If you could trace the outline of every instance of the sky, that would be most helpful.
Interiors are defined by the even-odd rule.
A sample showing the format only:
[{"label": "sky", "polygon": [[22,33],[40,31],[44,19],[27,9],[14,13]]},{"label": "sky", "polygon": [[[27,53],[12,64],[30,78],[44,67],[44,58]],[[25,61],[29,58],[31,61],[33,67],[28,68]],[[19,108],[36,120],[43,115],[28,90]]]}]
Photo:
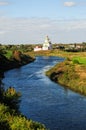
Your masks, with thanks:
[{"label": "sky", "polygon": [[52,43],[77,43],[86,42],[86,0],[0,0],[0,43],[3,44],[39,44],[44,42],[46,36],[48,35]]}]

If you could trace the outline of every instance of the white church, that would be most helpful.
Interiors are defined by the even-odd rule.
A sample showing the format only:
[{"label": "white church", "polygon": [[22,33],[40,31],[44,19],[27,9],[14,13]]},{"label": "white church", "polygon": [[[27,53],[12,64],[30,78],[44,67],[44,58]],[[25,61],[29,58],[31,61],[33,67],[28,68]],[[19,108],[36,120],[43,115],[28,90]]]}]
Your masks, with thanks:
[{"label": "white church", "polygon": [[52,50],[52,44],[48,36],[46,36],[45,41],[43,44],[42,48],[41,48],[37,46],[34,48],[34,51],[47,50]]}]

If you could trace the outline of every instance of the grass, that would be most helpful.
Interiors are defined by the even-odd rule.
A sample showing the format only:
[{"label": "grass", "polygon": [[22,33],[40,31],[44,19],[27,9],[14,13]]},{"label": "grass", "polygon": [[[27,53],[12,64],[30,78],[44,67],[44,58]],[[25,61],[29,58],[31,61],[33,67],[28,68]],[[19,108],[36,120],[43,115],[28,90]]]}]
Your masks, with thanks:
[{"label": "grass", "polygon": [[73,63],[81,64],[86,65],[86,57],[74,57],[72,61],[73,61]]},{"label": "grass", "polygon": [[[73,52],[72,53],[68,52],[62,52],[62,54],[60,50],[58,54],[57,52],[56,55],[60,54],[59,55],[59,56],[66,57],[66,60],[63,62],[56,65],[52,68],[46,72],[46,74],[49,78],[57,83],[61,84],[61,85],[70,89],[81,94],[86,95],[86,52],[75,52],[77,53]],[[54,54],[55,56],[55,51]]]},{"label": "grass", "polygon": [[12,55],[12,51],[11,50],[7,50],[5,56],[9,59],[10,59]]},{"label": "grass", "polygon": [[86,73],[86,67],[84,66],[79,65],[75,64],[74,65],[71,61],[67,61],[67,60],[63,62],[58,64],[54,67],[46,72],[46,74],[49,78],[57,83],[61,84],[63,87],[66,87],[72,90],[81,94],[86,95],[86,76],[85,71]]},{"label": "grass", "polygon": [[5,104],[0,104],[0,130],[46,130],[45,126],[37,122],[31,121],[33,120],[28,120],[27,118],[22,115],[19,115],[14,112],[14,111],[9,109],[9,107],[4,105]]}]

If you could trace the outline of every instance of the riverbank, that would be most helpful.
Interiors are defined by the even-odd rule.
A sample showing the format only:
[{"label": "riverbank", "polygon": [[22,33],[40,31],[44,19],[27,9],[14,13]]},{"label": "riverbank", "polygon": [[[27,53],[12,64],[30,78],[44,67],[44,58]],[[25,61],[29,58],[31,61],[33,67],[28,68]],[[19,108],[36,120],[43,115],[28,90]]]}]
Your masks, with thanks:
[{"label": "riverbank", "polygon": [[3,83],[2,85],[1,81],[4,76],[4,72],[11,69],[20,67],[29,63],[35,60],[35,58],[26,55],[21,53],[22,52],[15,51],[13,54],[12,58],[8,59],[7,57],[2,54],[0,54],[0,129],[7,130],[28,130],[26,129],[34,130],[32,129],[36,130],[37,129],[42,130],[46,130],[45,126],[42,124],[38,122],[34,121],[30,119],[28,119],[23,115],[22,114],[19,110],[19,107],[20,99],[19,99],[21,94],[14,89],[13,86],[9,87],[6,91],[4,88]]},{"label": "riverbank", "polygon": [[32,57],[28,55],[28,56],[24,54],[20,53],[22,52],[15,51],[11,58],[9,59],[5,56],[2,54],[0,54],[0,78],[3,78],[4,76],[4,72],[11,69],[18,68],[31,62],[35,60],[36,59]]},{"label": "riverbank", "polygon": [[[64,53],[66,52],[59,54],[66,58],[67,59],[63,62],[56,65],[48,71],[46,73],[47,76],[52,80],[57,83],[61,84],[61,85],[70,89],[81,94],[86,95],[86,64],[80,63],[78,61],[74,60],[73,61],[74,57],[81,57],[85,58],[86,56],[85,51],[84,53],[80,52],[82,53],[78,52],[80,53]],[[57,53],[56,55],[58,55]]]}]

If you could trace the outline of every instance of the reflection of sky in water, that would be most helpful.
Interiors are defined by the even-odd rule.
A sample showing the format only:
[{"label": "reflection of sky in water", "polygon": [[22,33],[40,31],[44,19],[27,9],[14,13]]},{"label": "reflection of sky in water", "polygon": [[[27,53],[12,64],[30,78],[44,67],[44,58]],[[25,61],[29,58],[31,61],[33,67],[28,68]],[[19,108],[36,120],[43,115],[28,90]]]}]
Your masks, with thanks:
[{"label": "reflection of sky in water", "polygon": [[54,65],[58,62],[62,61],[63,59],[55,57],[37,57],[36,61],[35,61],[32,63],[24,66],[19,69],[16,69],[6,72],[5,75],[6,78],[3,79],[3,82],[8,86],[13,86],[19,91],[22,93],[20,109],[27,117],[45,124],[51,130],[58,130],[56,129],[63,130],[85,130],[86,128],[86,99],[85,97],[71,91],[66,88],[64,88],[61,86],[53,82],[47,77],[45,75],[45,71],[52,67]]}]

